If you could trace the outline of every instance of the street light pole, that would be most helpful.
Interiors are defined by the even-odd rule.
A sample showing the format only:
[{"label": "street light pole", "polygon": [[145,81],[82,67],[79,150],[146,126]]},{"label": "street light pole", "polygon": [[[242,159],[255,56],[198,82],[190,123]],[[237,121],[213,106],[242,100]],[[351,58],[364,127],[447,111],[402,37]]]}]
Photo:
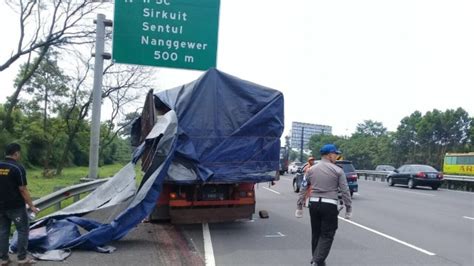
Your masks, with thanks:
[{"label": "street light pole", "polygon": [[99,150],[100,140],[100,125],[101,109],[102,91],[103,69],[103,63],[104,59],[109,59],[111,58],[110,54],[104,54],[105,34],[105,26],[112,26],[112,20],[106,20],[105,14],[97,14],[97,17],[95,21],[96,25],[96,36],[95,55],[94,76],[92,98],[92,109],[90,143],[89,166],[89,172],[88,179],[96,179],[98,176]]},{"label": "street light pole", "polygon": [[302,127],[301,139],[300,150],[300,162],[303,162],[303,152],[304,140],[303,142],[304,134],[304,127]]}]

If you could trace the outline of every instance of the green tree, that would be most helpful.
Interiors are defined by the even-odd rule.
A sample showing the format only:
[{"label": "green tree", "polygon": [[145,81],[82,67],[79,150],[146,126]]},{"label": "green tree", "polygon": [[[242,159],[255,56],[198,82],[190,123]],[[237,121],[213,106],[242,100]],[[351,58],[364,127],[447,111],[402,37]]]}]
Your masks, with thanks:
[{"label": "green tree", "polygon": [[372,149],[376,149],[376,138],[363,135],[353,134],[346,142],[342,144],[341,149],[342,150],[344,159],[351,160],[356,168],[357,169],[373,169],[373,165],[372,162],[374,153]]},{"label": "green tree", "polygon": [[364,122],[357,125],[355,134],[359,134],[362,135],[375,137],[382,136],[386,134],[387,134],[387,129],[383,126],[384,125],[380,122],[369,120],[365,120]]},{"label": "green tree", "polygon": [[443,157],[446,152],[464,152],[469,145],[470,141],[470,132],[472,123],[472,119],[464,109],[460,108],[454,110],[450,109],[443,112],[435,109],[428,112],[424,115],[417,111],[408,117],[402,118],[401,124],[398,128],[394,140],[394,153],[398,155],[397,157],[400,164],[409,162],[416,163],[430,164],[440,169],[442,165]]},{"label": "green tree", "polygon": [[[19,29],[20,29],[17,43],[10,51],[6,50],[4,55],[0,61],[0,72],[8,68],[15,62],[24,56],[26,58],[25,69],[21,78],[17,80],[15,90],[8,99],[8,103],[4,106],[6,111],[4,121],[0,129],[13,130],[13,122],[11,118],[12,114],[20,99],[20,94],[24,89],[23,87],[26,83],[36,71],[50,49],[59,47],[63,48],[68,46],[87,43],[92,43],[93,25],[82,23],[85,18],[93,14],[96,9],[101,8],[101,4],[95,4],[91,1],[87,0],[69,1],[54,1],[6,0],[3,4],[2,8],[10,7],[12,12],[18,14]],[[33,60],[35,54],[37,57]]]},{"label": "green tree", "polygon": [[394,153],[398,155],[396,158],[396,164],[399,165],[406,163],[415,163],[420,157],[418,154],[421,148],[417,128],[418,123],[422,120],[422,115],[420,111],[416,111],[410,115],[402,119],[400,125],[399,125],[395,134],[394,145],[395,148]]},{"label": "green tree", "polygon": [[[24,84],[26,90],[31,97],[25,99],[23,107],[25,111],[33,116],[37,116],[41,112],[42,134],[33,135],[31,141],[36,144],[32,150],[43,151],[35,155],[40,155],[45,173],[50,167],[50,162],[57,162],[54,155],[57,154],[55,148],[58,148],[62,136],[61,125],[62,121],[57,119],[50,119],[50,114],[56,114],[61,101],[64,101],[64,97],[69,90],[68,85],[70,78],[62,72],[57,62],[57,54],[50,51],[40,63],[38,68]],[[15,81],[15,84],[24,80],[24,75],[32,70],[27,69],[32,65],[25,64],[20,67],[20,71]],[[34,120],[33,125],[38,121]]]},{"label": "green tree", "polygon": [[308,146],[311,151],[311,155],[316,158],[320,158],[320,152],[319,152],[321,148],[324,144],[332,143],[339,147],[340,149],[344,149],[346,140],[342,137],[337,136],[333,135],[317,134],[319,135],[314,135],[310,138]]},{"label": "green tree", "polygon": [[469,134],[469,140],[468,144],[466,148],[467,151],[474,151],[474,117],[469,118],[471,119]]},{"label": "green tree", "polygon": [[292,149],[290,149],[289,152],[289,161],[294,161],[298,160],[299,162],[299,153],[296,151]]}]

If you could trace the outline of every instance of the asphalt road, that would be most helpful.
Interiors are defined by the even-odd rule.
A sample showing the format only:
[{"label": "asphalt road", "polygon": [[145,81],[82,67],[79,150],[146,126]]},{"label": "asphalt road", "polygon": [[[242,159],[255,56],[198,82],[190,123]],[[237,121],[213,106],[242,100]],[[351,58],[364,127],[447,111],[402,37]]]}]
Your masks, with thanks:
[{"label": "asphalt road", "polygon": [[[474,265],[474,193],[443,190],[434,191],[422,188],[411,190],[405,187],[391,187],[381,182],[359,180],[360,193],[355,194],[353,201],[354,214],[351,223],[341,218],[331,253],[327,261],[328,265]],[[260,184],[257,190],[257,210],[268,210],[270,219],[261,219],[255,216],[254,221],[219,224],[210,224],[210,230],[214,256],[216,265],[309,265],[310,257],[310,231],[309,216],[307,210],[303,219],[295,219],[294,214],[297,195],[292,190],[290,175],[286,175],[274,186],[269,189],[268,184]],[[181,227],[184,232],[196,240],[202,230],[200,226]],[[200,253],[204,253],[202,244],[198,244],[196,248]]]},{"label": "asphalt road", "polygon": [[[329,265],[474,265],[474,193],[443,190],[434,191],[421,188],[410,190],[405,187],[390,187],[383,182],[359,180],[360,192],[354,195],[353,202],[354,215],[351,221],[339,220],[339,226],[332,249],[327,261]],[[267,184],[259,184],[256,191],[257,201],[257,210],[268,210],[270,219],[262,219],[254,214],[254,220],[209,225],[210,240],[205,248],[203,237],[203,225],[174,226],[166,224],[141,224],[122,240],[111,244],[118,250],[111,254],[101,254],[93,252],[74,251],[64,264],[73,265],[204,265],[207,257],[209,263],[215,260],[215,265],[308,265],[311,259],[309,214],[306,209],[303,219],[294,218],[297,194],[292,191],[291,175],[285,175],[276,185],[269,188]],[[39,265],[49,265],[52,263],[42,262]]]}]

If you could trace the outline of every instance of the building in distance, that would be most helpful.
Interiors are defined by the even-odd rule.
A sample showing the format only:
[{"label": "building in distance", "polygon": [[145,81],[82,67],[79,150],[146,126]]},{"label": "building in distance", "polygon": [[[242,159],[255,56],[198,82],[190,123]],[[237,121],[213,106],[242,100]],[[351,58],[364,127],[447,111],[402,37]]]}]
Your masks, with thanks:
[{"label": "building in distance", "polygon": [[303,140],[303,149],[308,149],[308,144],[311,136],[321,134],[332,135],[332,127],[327,125],[313,124],[309,123],[297,122],[292,122],[291,137],[291,148],[297,149],[301,149],[301,140]]}]

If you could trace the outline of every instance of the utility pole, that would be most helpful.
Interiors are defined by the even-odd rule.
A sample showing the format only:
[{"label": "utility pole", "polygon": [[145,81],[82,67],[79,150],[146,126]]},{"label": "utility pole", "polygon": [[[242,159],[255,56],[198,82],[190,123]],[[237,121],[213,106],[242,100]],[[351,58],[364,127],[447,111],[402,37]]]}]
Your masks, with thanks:
[{"label": "utility pole", "polygon": [[104,53],[105,35],[105,27],[112,27],[112,20],[106,20],[105,14],[97,14],[97,18],[93,21],[96,25],[96,35],[95,54],[92,55],[95,56],[94,75],[92,98],[92,109],[91,126],[90,143],[89,166],[89,172],[88,179],[96,179],[98,176],[99,151],[100,143],[100,123],[101,111],[102,91],[103,69],[103,63],[104,59],[110,59],[111,55],[108,53]]},{"label": "utility pole", "polygon": [[303,154],[304,140],[303,142],[304,138],[304,127],[302,127],[301,137],[300,152],[300,162],[303,162]]}]

